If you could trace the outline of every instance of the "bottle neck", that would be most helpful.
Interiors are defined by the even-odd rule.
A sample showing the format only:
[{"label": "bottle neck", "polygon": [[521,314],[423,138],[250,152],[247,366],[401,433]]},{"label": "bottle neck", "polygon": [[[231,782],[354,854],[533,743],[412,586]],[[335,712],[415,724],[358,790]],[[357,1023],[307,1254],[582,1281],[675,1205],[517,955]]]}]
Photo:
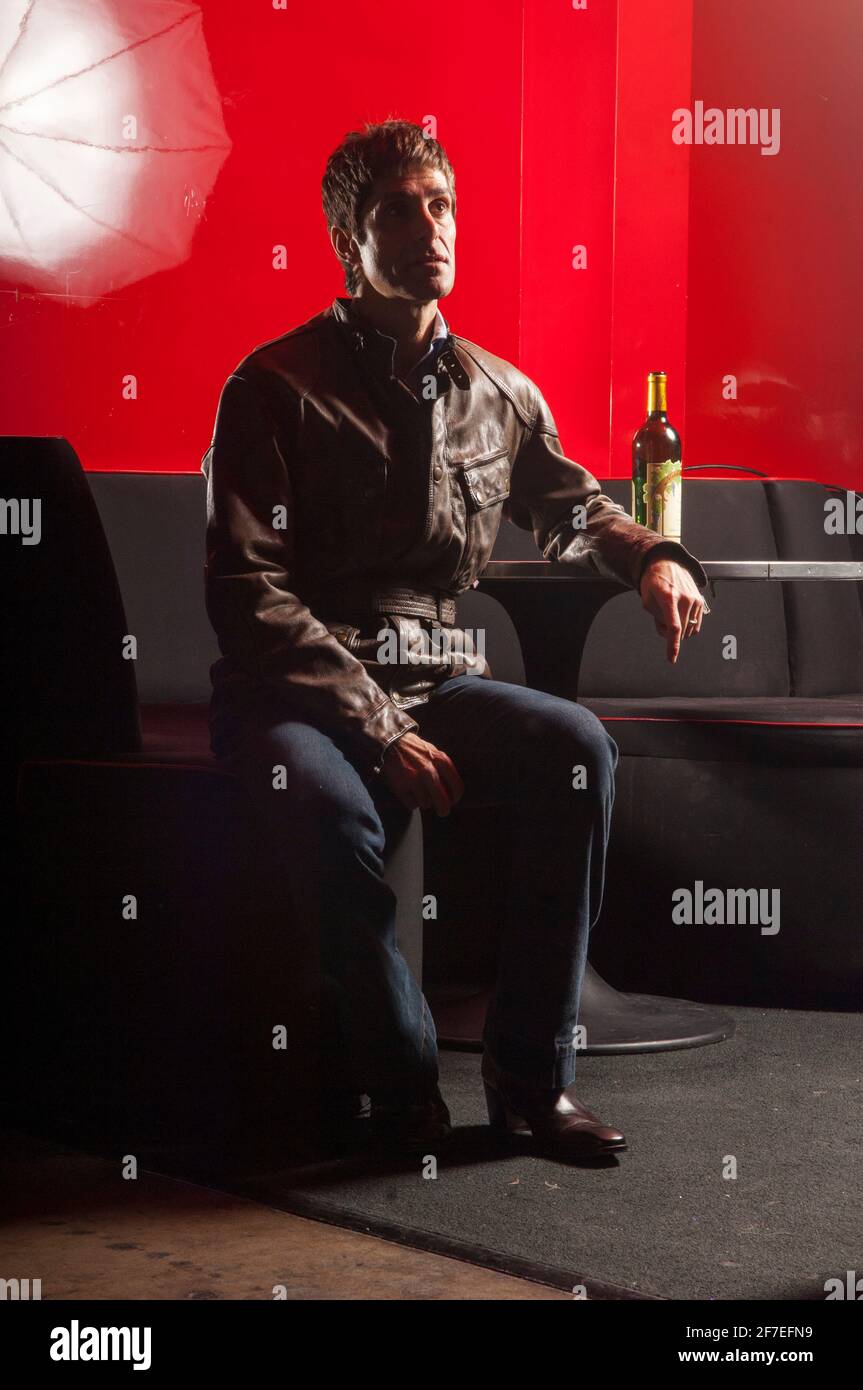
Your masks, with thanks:
[{"label": "bottle neck", "polygon": [[648,377],[647,396],[647,413],[651,416],[664,416],[667,410],[666,381]]}]

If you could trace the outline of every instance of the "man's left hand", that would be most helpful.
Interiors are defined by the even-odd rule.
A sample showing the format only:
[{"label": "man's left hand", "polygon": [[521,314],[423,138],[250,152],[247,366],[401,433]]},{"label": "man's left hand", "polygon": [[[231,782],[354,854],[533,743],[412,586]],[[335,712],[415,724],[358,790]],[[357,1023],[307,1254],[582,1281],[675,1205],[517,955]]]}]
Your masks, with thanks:
[{"label": "man's left hand", "polygon": [[687,568],[672,560],[659,558],[648,563],[642,574],[639,591],[645,608],[654,618],[657,632],[667,640],[667,659],[674,664],[678,657],[681,641],[700,631],[703,614],[709,611],[692,575]]}]

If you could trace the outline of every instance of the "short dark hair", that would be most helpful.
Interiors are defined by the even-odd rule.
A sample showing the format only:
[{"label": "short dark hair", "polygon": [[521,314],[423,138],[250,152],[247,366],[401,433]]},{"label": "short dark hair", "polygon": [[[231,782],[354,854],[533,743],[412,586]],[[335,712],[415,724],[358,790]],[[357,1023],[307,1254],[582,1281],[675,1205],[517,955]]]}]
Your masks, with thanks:
[{"label": "short dark hair", "polygon": [[[404,176],[412,166],[419,165],[442,172],[448,181],[452,195],[454,216],[456,205],[454,172],[443,147],[437,140],[427,136],[419,125],[407,121],[388,119],[379,123],[366,123],[364,131],[350,131],[329,157],[322,181],[322,199],[328,230],[337,224],[362,243],[362,217],[363,207],[377,178],[396,175]],[[346,290],[353,296],[360,283],[359,271],[339,257],[344,271]]]}]

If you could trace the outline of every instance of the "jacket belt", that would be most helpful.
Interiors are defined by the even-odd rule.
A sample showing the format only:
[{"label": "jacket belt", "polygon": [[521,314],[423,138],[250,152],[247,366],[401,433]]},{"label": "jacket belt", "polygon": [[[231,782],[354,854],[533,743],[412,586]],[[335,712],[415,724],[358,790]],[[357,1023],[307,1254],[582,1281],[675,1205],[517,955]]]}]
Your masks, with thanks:
[{"label": "jacket belt", "polygon": [[357,578],[336,586],[331,586],[304,600],[315,614],[347,620],[352,617],[366,617],[378,614],[394,614],[427,618],[453,627],[456,619],[456,598],[444,590],[425,590],[399,585],[387,585]]}]

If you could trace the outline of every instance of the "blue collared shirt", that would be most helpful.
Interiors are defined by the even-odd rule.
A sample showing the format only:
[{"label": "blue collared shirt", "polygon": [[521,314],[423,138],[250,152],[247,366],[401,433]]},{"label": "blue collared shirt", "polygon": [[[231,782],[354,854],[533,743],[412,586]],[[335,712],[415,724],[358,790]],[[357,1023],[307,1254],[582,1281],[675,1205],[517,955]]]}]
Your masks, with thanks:
[{"label": "blue collared shirt", "polygon": [[428,350],[420,360],[410,371],[406,379],[417,391],[421,390],[423,376],[430,373],[434,373],[435,364],[437,356],[443,348],[449,333],[448,325],[438,307],[435,321],[432,339]]}]

